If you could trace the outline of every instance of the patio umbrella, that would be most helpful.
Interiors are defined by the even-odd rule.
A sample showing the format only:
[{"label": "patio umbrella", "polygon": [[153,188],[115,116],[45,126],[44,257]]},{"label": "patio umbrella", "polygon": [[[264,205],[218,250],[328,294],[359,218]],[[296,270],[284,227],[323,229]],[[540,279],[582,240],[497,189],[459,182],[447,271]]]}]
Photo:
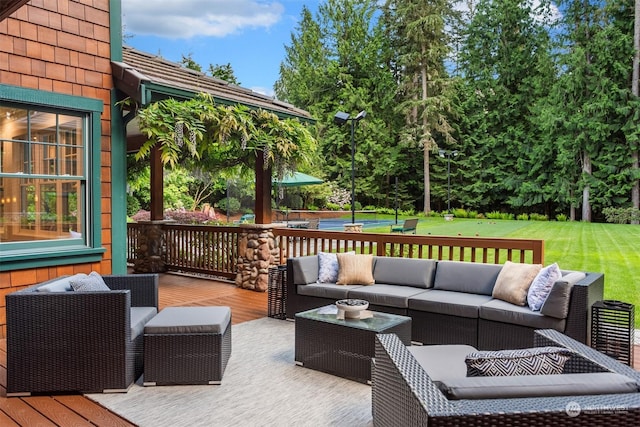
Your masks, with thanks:
[{"label": "patio umbrella", "polygon": [[282,187],[293,187],[309,185],[320,184],[324,182],[322,179],[317,178],[310,175],[299,172],[293,172],[293,173],[285,175],[282,180],[278,181],[275,177],[273,182],[277,184]]}]

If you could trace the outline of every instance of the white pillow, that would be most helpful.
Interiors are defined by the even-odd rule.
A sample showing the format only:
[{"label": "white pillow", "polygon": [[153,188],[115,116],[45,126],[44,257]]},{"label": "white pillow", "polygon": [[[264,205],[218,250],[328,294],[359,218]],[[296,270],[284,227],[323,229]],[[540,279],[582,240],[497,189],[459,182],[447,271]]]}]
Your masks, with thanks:
[{"label": "white pillow", "polygon": [[557,263],[554,263],[540,270],[534,279],[529,288],[527,296],[527,302],[532,311],[539,311],[546,300],[555,282],[563,277]]},{"label": "white pillow", "polygon": [[[339,266],[336,253],[332,253],[318,252],[318,283],[336,283],[338,276]],[[356,254],[352,251],[346,253],[350,254]]]}]

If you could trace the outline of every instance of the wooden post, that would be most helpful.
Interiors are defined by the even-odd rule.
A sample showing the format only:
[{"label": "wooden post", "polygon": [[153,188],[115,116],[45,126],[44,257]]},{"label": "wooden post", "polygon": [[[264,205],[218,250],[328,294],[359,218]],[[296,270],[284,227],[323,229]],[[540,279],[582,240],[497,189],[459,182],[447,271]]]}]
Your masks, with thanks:
[{"label": "wooden post", "polygon": [[255,224],[269,224],[272,222],[271,199],[271,193],[272,185],[271,181],[272,171],[271,167],[264,169],[264,160],[262,152],[258,152],[256,160],[255,169],[256,182],[255,189]]},{"label": "wooden post", "polygon": [[150,156],[150,221],[159,221],[164,219],[163,214],[163,166],[159,148],[157,145],[152,148]]}]

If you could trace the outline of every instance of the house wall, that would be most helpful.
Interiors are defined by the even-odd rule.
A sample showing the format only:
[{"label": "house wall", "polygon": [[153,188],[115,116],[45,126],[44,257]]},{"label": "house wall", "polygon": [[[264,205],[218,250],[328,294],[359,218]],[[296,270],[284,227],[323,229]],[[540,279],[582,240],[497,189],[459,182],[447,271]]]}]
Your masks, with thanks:
[{"label": "house wall", "polygon": [[6,320],[5,295],[21,288],[62,275],[94,271],[104,274],[112,273],[112,241],[111,116],[112,112],[111,101],[113,85],[110,62],[111,53],[110,36],[110,0],[32,0],[0,23],[0,84],[102,100],[104,104],[101,120],[101,213],[102,245],[106,250],[100,262],[46,267],[0,272],[0,338],[4,338]]}]

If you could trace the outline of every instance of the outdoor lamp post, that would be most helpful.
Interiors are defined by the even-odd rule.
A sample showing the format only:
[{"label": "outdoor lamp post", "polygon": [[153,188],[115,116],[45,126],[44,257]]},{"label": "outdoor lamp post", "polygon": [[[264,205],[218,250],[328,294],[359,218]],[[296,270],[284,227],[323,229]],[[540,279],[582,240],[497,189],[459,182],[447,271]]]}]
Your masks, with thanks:
[{"label": "outdoor lamp post", "polygon": [[447,213],[451,213],[450,202],[450,195],[451,191],[450,180],[450,166],[451,156],[457,156],[458,154],[457,150],[450,151],[442,149],[440,149],[439,152],[440,157],[447,158]]},{"label": "outdoor lamp post", "polygon": [[356,123],[366,117],[366,111],[362,110],[357,116],[352,118],[348,113],[340,112],[336,113],[334,117],[334,123],[340,126],[351,120],[351,200],[352,222],[353,225],[355,222],[355,151],[354,132]]}]

